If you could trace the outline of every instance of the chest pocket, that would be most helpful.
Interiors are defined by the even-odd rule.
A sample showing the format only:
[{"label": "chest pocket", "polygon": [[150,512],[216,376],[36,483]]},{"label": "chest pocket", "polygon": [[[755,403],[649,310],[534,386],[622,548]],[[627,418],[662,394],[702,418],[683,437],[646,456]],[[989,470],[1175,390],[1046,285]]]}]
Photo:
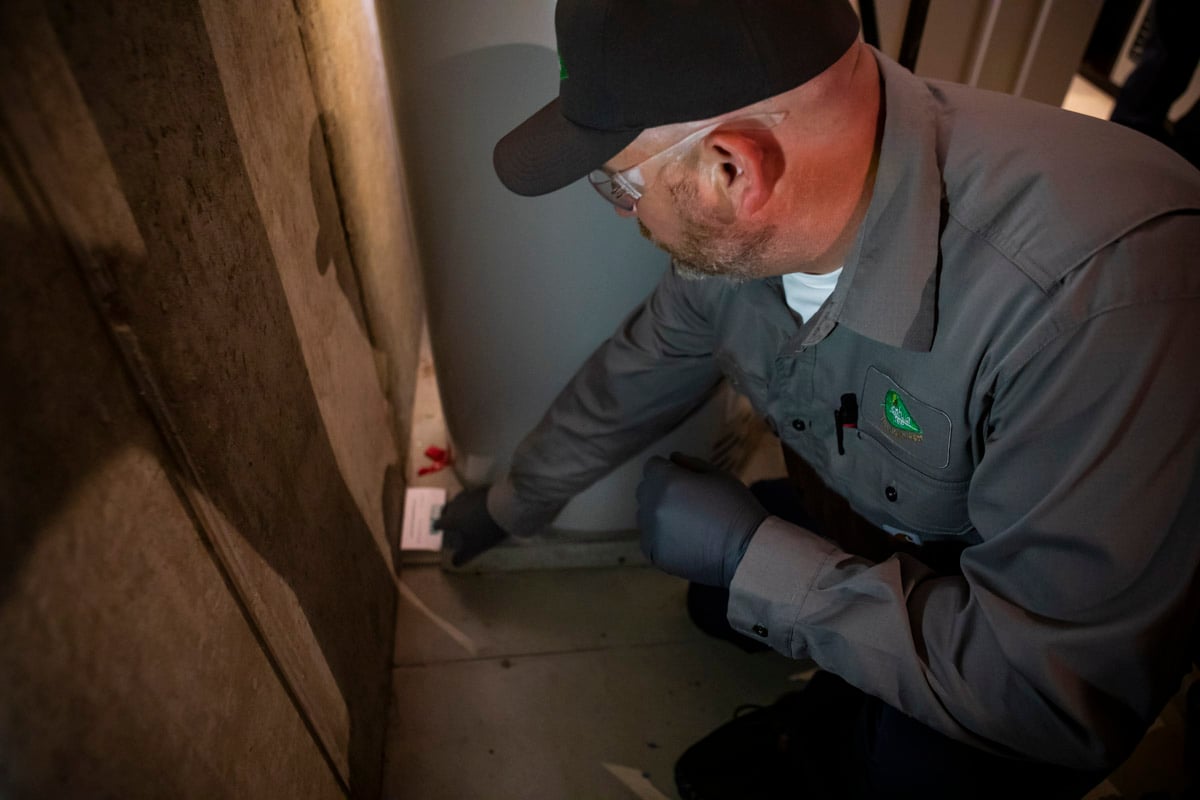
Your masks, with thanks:
[{"label": "chest pocket", "polygon": [[868,434],[860,430],[856,437],[851,474],[846,476],[845,490],[852,506],[885,531],[916,544],[947,538],[977,538],[968,513],[969,480],[946,481],[932,478],[903,461]]},{"label": "chest pocket", "polygon": [[861,398],[862,408],[854,443],[843,464],[843,489],[853,506],[894,537],[919,545],[940,539],[977,538],[968,513],[969,470],[956,470],[951,464],[953,423],[946,413],[909,392],[878,368],[870,367],[865,377]]}]

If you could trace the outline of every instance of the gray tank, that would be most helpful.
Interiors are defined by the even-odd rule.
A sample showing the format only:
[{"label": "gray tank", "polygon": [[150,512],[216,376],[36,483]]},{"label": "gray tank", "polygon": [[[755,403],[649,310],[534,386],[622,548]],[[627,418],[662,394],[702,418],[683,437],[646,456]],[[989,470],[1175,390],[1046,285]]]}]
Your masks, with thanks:
[{"label": "gray tank", "polygon": [[[619,218],[584,180],[544,197],[524,198],[507,192],[493,172],[491,157],[495,142],[558,93],[559,62],[555,51],[552,0],[498,3],[491,0],[403,0],[394,4],[382,34],[400,84],[395,89],[424,279],[430,337],[447,424],[456,449],[458,475],[467,486],[491,482],[503,472],[518,442],[534,425],[576,369],[651,290],[667,266],[667,257],[641,238],[633,221]],[[720,440],[720,460],[728,464],[736,449],[729,434],[739,408],[726,388],[675,431],[576,498],[554,523],[559,530],[607,535],[635,528],[635,490],[644,458],[676,449],[711,457]]]}]

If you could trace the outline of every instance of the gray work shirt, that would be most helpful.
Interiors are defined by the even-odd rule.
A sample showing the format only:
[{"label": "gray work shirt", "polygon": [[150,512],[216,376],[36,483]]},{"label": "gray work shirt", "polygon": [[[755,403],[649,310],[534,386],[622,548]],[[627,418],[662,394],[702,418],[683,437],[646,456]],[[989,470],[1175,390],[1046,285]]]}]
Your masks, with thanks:
[{"label": "gray work shirt", "polygon": [[[1200,174],[1168,150],[1113,124],[1005,96],[919,79],[878,53],[886,107],[878,172],[869,209],[834,295],[802,325],[784,303],[778,277],[741,284],[665,276],[653,294],[587,362],[518,451],[509,473],[489,494],[489,509],[506,530],[526,533],[546,524],[567,500],[695,408],[723,375],[745,395],[781,438],[804,488],[806,508],[829,538],[771,516],[758,529],[732,581],[729,618],[734,627],[795,658],[806,657],[941,732],[992,751],[1089,769],[1110,767],[1126,756],[1188,669],[1200,605],[1200,379]],[[856,428],[834,423],[847,394],[858,402]],[[949,568],[923,555],[953,544]]]}]

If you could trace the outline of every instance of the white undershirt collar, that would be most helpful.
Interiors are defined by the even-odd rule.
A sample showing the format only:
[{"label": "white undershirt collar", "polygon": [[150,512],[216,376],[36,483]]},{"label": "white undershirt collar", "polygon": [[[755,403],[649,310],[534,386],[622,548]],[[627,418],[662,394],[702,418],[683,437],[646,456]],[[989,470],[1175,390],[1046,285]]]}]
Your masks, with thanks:
[{"label": "white undershirt collar", "polygon": [[809,320],[834,291],[843,268],[839,268],[827,274],[812,274],[800,272],[783,274],[782,281],[785,298],[788,306],[800,316],[803,321]]}]

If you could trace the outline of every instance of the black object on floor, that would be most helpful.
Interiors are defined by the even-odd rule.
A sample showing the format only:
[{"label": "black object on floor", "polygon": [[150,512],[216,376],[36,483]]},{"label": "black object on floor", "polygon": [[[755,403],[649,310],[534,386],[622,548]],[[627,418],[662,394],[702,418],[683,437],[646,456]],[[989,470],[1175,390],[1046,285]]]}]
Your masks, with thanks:
[{"label": "black object on floor", "polygon": [[689,617],[699,629],[710,636],[728,641],[737,646],[747,653],[755,653],[770,649],[765,643],[742,634],[733,629],[727,619],[727,610],[729,599],[729,590],[690,582],[687,594],[687,609]]},{"label": "black object on floor", "polygon": [[772,705],[737,717],[689,748],[676,763],[675,776],[680,795],[686,800],[765,800],[769,798],[804,798],[808,800],[830,800],[834,798],[951,800],[1030,797],[1065,800],[1081,798],[1105,776],[994,755],[949,738],[856,689],[832,673],[818,671],[803,691],[787,694]]},{"label": "black object on floor", "polygon": [[854,734],[854,725],[866,696],[828,672],[817,672],[804,691],[785,694],[772,705],[736,717],[689,748],[675,764],[676,785],[683,800],[754,800],[801,797],[818,799],[860,796],[850,755],[858,749],[844,746],[846,738]]}]

